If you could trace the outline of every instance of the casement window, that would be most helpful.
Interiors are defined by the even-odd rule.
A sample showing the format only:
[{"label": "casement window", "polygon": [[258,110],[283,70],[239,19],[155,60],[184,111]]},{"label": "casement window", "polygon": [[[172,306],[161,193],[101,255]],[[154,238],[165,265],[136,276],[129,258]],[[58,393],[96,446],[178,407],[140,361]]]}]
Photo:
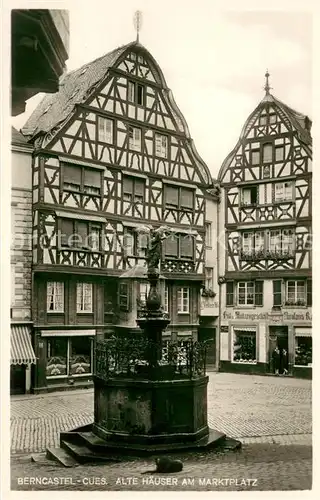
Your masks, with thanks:
[{"label": "casement window", "polygon": [[144,179],[133,177],[123,176],[122,185],[123,197],[123,201],[129,202],[137,204],[143,204],[145,195],[145,183]]},{"label": "casement window", "polygon": [[163,158],[167,158],[168,154],[168,137],[165,135],[156,133],[155,136],[155,155]]},{"label": "casement window", "polygon": [[82,221],[80,220],[66,219],[62,218],[61,221],[61,226],[60,241],[61,247],[69,247],[81,249],[85,249],[95,251],[101,251],[101,236],[102,230],[100,224]]},{"label": "casement window", "polygon": [[120,310],[127,311],[129,310],[130,304],[130,291],[129,284],[127,283],[120,283],[119,286],[119,296],[118,294],[119,302],[119,306]]},{"label": "casement window", "polygon": [[234,282],[232,281],[228,281],[230,282],[226,282],[226,306],[233,306],[234,304]]},{"label": "casement window", "polygon": [[260,163],[260,150],[256,149],[255,149],[251,151],[251,164],[254,165],[259,165]]},{"label": "casement window", "polygon": [[212,247],[212,225],[210,222],[206,222],[205,225],[205,242],[207,247],[210,248]]},{"label": "casement window", "polygon": [[62,313],[64,312],[64,282],[47,282],[47,312],[51,312]]},{"label": "casement window", "polygon": [[256,354],[257,342],[256,329],[253,327],[242,327],[234,328],[233,351],[233,362],[252,363],[256,363]]},{"label": "casement window", "polygon": [[77,283],[76,293],[77,307],[77,313],[92,313],[93,291],[92,283]]},{"label": "casement window", "polygon": [[167,284],[165,284],[164,295],[164,312],[168,313],[169,311],[169,288]]},{"label": "casement window", "polygon": [[92,375],[93,357],[93,341],[91,338],[84,336],[52,338],[48,339],[47,344],[47,355],[46,374],[47,378],[56,378],[68,376],[78,377]]},{"label": "casement window", "polygon": [[100,170],[90,169],[86,167],[82,167],[71,165],[63,165],[63,190],[69,192],[75,192],[88,195],[101,196],[102,176]]},{"label": "casement window", "polygon": [[275,161],[283,161],[284,159],[284,147],[282,146],[276,146],[275,149]]},{"label": "casement window", "polygon": [[166,209],[174,209],[184,211],[192,211],[194,208],[194,190],[189,188],[179,187],[169,185],[165,185],[165,205]]},{"label": "casement window", "polygon": [[148,238],[146,234],[138,233],[135,228],[126,227],[124,235],[124,250],[127,257],[131,256],[140,257],[145,257],[148,246]]},{"label": "casement window", "polygon": [[237,291],[237,301],[239,306],[250,305],[263,306],[263,281],[259,281],[251,282],[247,282],[238,282]]},{"label": "casement window", "polygon": [[141,306],[146,306],[146,302],[150,288],[150,284],[148,283],[139,283],[139,301]]},{"label": "casement window", "polygon": [[140,128],[129,126],[128,130],[129,136],[129,149],[137,151],[141,151],[141,138],[142,132]]},{"label": "casement window", "polygon": [[286,283],[286,304],[289,305],[306,305],[306,282],[303,280],[288,280]]},{"label": "casement window", "polygon": [[257,186],[250,186],[252,187],[242,188],[241,192],[241,196],[242,204],[245,205],[256,205],[258,201],[258,190]]},{"label": "casement window", "polygon": [[263,163],[271,163],[272,161],[273,147],[271,143],[267,143],[262,145],[262,151]]},{"label": "casement window", "polygon": [[194,240],[192,235],[184,234],[173,234],[164,240],[164,253],[166,258],[172,258],[192,260],[194,259]]},{"label": "casement window", "polygon": [[254,282],[239,282],[237,291],[238,291],[237,297],[238,299],[238,305],[254,305]]},{"label": "casement window", "polygon": [[274,194],[275,202],[287,201],[291,201],[293,197],[293,184],[290,180],[286,182],[282,182],[274,184]]},{"label": "casement window", "polygon": [[100,142],[109,143],[109,144],[113,143],[113,130],[114,124],[113,120],[103,117],[99,116],[97,117],[98,121],[98,141]]},{"label": "casement window", "polygon": [[274,252],[285,255],[292,255],[294,248],[294,232],[290,229],[285,229],[281,230],[270,230],[269,243],[269,251]]},{"label": "casement window", "polygon": [[242,251],[247,254],[248,254],[252,253],[254,244],[254,233],[252,232],[244,232],[242,236]]},{"label": "casement window", "polygon": [[254,243],[255,251],[263,251],[265,248],[265,241],[264,232],[259,231],[254,233]]},{"label": "casement window", "polygon": [[177,291],[177,304],[178,304],[177,308],[178,314],[185,313],[189,313],[189,303],[190,289],[187,287],[179,287]]},{"label": "casement window", "polygon": [[206,267],[205,270],[205,285],[206,289],[209,289],[213,290],[213,274],[214,270],[213,267]]},{"label": "casement window", "polygon": [[132,81],[128,81],[127,94],[127,98],[130,103],[132,103],[143,106],[145,102],[145,89],[144,85]]}]

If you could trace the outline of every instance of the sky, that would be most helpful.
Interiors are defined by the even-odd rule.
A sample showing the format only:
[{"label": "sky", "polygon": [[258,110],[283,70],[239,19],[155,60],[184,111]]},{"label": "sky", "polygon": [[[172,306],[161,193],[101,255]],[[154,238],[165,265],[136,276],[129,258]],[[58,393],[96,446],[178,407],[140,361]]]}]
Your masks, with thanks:
[{"label": "sky", "polygon": [[[148,0],[119,0],[114,3],[91,0],[90,5],[97,4],[98,9],[89,9],[87,1],[79,0],[75,2],[68,2],[70,17],[70,55],[67,65],[67,70],[73,70],[117,47],[133,41],[136,35],[133,22],[134,12],[138,9],[142,11],[142,27],[139,40],[152,54],[162,69],[168,86],[172,91],[176,102],[187,121],[191,136],[200,155],[207,164],[213,176],[217,177],[222,162],[236,144],[245,120],[264,96],[265,72],[269,70],[272,93],[288,105],[312,118],[312,16],[309,12],[293,11],[222,11],[216,8],[214,1],[200,0],[196,2],[183,2],[179,0],[163,0],[159,3]],[[20,129],[42,96],[38,95],[28,101],[27,112],[12,119],[12,125]]]}]

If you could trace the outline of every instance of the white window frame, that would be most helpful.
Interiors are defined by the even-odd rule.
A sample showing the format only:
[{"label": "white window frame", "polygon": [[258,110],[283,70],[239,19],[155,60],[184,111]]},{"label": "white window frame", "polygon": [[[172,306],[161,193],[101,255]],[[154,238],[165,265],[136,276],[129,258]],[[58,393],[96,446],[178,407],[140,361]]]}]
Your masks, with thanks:
[{"label": "white window frame", "polygon": [[139,299],[142,305],[146,306],[146,302],[150,289],[150,284],[147,282],[142,282],[140,283],[139,284]]},{"label": "white window frame", "polygon": [[113,141],[113,120],[105,117],[99,116],[98,117],[98,141],[103,142],[105,142],[111,144]]},{"label": "white window frame", "polygon": [[271,230],[269,234],[269,250],[272,252],[281,252],[281,230]]},{"label": "white window frame", "polygon": [[260,231],[258,231],[254,233],[254,247],[255,251],[264,251],[265,249],[265,237],[264,232]]},{"label": "white window frame", "polygon": [[[62,379],[67,377],[70,376],[70,363],[71,353],[72,337],[67,337],[67,341],[66,343],[67,345],[66,364],[67,362],[66,369],[67,367],[66,374],[58,375],[46,375],[46,379]],[[93,372],[93,348],[94,342],[92,338],[90,338],[90,348],[91,352],[90,355],[90,359],[91,371],[89,372],[76,374],[72,374],[72,377],[75,378],[87,377],[92,376]]]},{"label": "white window frame", "polygon": [[254,246],[254,233],[252,232],[244,232],[242,235],[242,251],[245,253],[250,254],[253,252]]},{"label": "white window frame", "polygon": [[155,152],[156,156],[164,158],[167,158],[168,154],[168,138],[167,136],[162,134],[156,133],[155,136]]},{"label": "white window frame", "polygon": [[93,287],[91,283],[78,282],[76,290],[76,304],[77,314],[89,313],[93,313]]},{"label": "white window frame", "polygon": [[141,151],[141,146],[142,142],[141,139],[142,135],[142,131],[140,128],[129,126],[128,132],[129,134],[129,148],[132,150],[137,151]]},{"label": "white window frame", "polygon": [[[307,303],[307,288],[305,280],[287,280],[286,283],[286,288],[285,301],[288,302],[292,302],[293,305],[300,301],[304,302],[305,306]],[[294,283],[294,287],[293,294],[294,292],[294,297],[289,298],[289,294],[292,294],[292,290],[289,293],[289,287],[289,282],[290,284]],[[303,287],[303,297],[301,298],[299,297],[298,288],[298,283],[300,286],[300,294],[301,292],[301,284]],[[292,284],[291,287],[292,288]]]},{"label": "white window frame", "polygon": [[189,314],[190,302],[190,288],[188,287],[179,287],[177,291],[177,310],[178,314]]},{"label": "white window frame", "polygon": [[[242,281],[237,283],[237,305],[241,307],[242,306],[249,306],[254,307],[255,303],[255,291],[254,282],[252,281]],[[240,303],[240,289],[244,290],[244,303]],[[250,296],[252,295],[252,302],[249,302],[249,291],[251,291],[252,289],[252,293],[251,292]]]},{"label": "white window frame", "polygon": [[285,182],[275,183],[274,188],[274,196],[275,202],[290,201],[294,200],[293,199],[293,182],[291,181],[283,181]]},{"label": "white window frame", "polygon": [[[59,281],[55,282],[49,281],[51,282],[47,282],[47,313],[64,313],[64,282]],[[50,309],[51,300],[52,298],[53,309]]]},{"label": "white window frame", "polygon": [[[232,352],[231,357],[232,355],[232,363],[240,364],[257,364],[257,350],[258,344],[257,333],[257,329],[253,330],[253,328],[251,332],[251,327],[243,327],[243,329],[242,330],[240,325],[239,327],[235,328],[234,326],[232,329]],[[251,361],[249,360],[235,360],[234,357],[235,353],[234,346],[238,336],[240,332],[244,331],[245,333],[247,329],[250,332],[255,335],[247,335],[250,336],[255,337],[255,359]]]},{"label": "white window frame", "polygon": [[205,222],[205,239],[206,247],[208,248],[212,248],[212,223],[210,222]]},{"label": "white window frame", "polygon": [[210,289],[213,290],[214,284],[214,268],[212,267],[205,267],[205,285],[206,289]]}]

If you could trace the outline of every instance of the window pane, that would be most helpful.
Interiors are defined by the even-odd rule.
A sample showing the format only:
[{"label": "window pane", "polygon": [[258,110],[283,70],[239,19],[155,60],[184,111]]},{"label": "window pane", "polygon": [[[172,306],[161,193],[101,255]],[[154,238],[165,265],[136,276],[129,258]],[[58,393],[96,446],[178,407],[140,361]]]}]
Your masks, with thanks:
[{"label": "window pane", "polygon": [[123,176],[123,191],[124,193],[128,193],[132,194],[133,192],[133,179],[128,177]]},{"label": "window pane", "polygon": [[92,284],[88,283],[77,283],[77,312],[92,312]]},{"label": "window pane", "polygon": [[133,256],[134,254],[134,234],[132,229],[127,228],[126,232],[124,236],[124,249],[127,256]]},{"label": "window pane", "polygon": [[233,355],[233,359],[234,361],[251,363],[256,361],[256,332],[236,331],[234,336]]},{"label": "window pane", "polygon": [[81,337],[72,337],[70,341],[70,347],[69,370],[69,375],[75,375],[88,374],[92,372],[91,359],[91,339],[82,335]]},{"label": "window pane", "polygon": [[264,144],[263,147],[263,162],[268,163],[270,163],[272,160],[272,144]]},{"label": "window pane", "polygon": [[253,150],[252,153],[251,160],[253,165],[256,165],[260,163],[260,152],[257,150]]},{"label": "window pane", "polygon": [[61,245],[64,246],[72,246],[73,244],[73,240],[72,236],[74,235],[74,224],[72,220],[68,219],[61,219]]},{"label": "window pane", "polygon": [[77,226],[77,247],[83,248],[88,246],[88,223],[78,221]]},{"label": "window pane", "polygon": [[295,350],[295,365],[302,366],[310,366],[312,363],[312,337],[300,337],[296,336],[295,339],[296,343]]},{"label": "window pane", "polygon": [[282,161],[284,158],[284,148],[283,146],[279,146],[275,148],[275,160],[278,161]]},{"label": "window pane", "polygon": [[47,312],[64,312],[64,282],[47,282]]},{"label": "window pane", "polygon": [[52,376],[67,375],[67,338],[55,338],[48,340],[47,348],[48,350],[47,355],[46,376]]},{"label": "window pane", "polygon": [[90,235],[90,237],[88,243],[92,250],[96,250],[96,251],[100,250],[100,229],[98,228],[92,228]]},{"label": "window pane", "polygon": [[261,117],[260,115],[259,121],[259,125],[262,126],[266,125],[267,121],[267,117],[266,115],[262,115]]},{"label": "window pane", "polygon": [[181,207],[192,209],[193,207],[193,197],[194,193],[193,190],[182,188],[181,189]]},{"label": "window pane", "polygon": [[178,207],[178,199],[179,193],[178,188],[177,188],[170,186],[166,186],[165,189],[165,201],[167,205],[172,205]]},{"label": "window pane", "polygon": [[134,83],[129,81],[128,84],[128,101],[130,102],[134,102],[135,85]]}]

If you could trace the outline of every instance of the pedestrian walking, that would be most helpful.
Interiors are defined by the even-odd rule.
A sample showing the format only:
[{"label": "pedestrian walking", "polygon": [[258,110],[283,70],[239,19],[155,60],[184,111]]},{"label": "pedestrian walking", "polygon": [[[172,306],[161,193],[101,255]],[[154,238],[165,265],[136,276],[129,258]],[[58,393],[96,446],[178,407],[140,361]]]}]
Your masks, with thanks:
[{"label": "pedestrian walking", "polygon": [[286,349],[283,349],[282,352],[282,371],[283,375],[287,375],[288,373],[288,354]]},{"label": "pedestrian walking", "polygon": [[273,364],[273,370],[275,374],[275,375],[279,375],[280,363],[280,352],[278,347],[276,346],[272,354]]}]

